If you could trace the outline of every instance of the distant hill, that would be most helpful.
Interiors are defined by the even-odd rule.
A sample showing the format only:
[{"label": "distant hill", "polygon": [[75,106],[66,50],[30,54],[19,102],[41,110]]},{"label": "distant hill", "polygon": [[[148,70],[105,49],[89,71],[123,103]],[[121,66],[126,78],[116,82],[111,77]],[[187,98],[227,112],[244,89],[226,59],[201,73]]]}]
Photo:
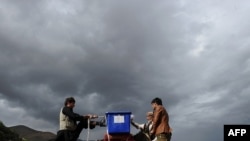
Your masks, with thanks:
[{"label": "distant hill", "polygon": [[[55,141],[53,140],[57,137],[56,136],[55,134],[50,132],[46,132],[38,131],[23,125],[19,125],[15,126],[9,127],[9,129],[19,134],[20,137],[26,139],[28,141]],[[79,139],[78,139],[78,141],[83,141]]]},{"label": "distant hill", "polygon": [[[57,137],[56,136],[55,134],[50,132],[46,132],[35,130],[31,128],[24,125],[19,125],[15,126],[7,127],[0,121],[0,141],[55,141],[53,140]],[[78,141],[84,141],[79,139],[78,139]]]},{"label": "distant hill", "polygon": [[21,138],[24,138],[29,141],[48,141],[53,140],[56,136],[56,135],[50,132],[44,132],[35,130],[23,125],[16,125],[18,126],[13,126],[8,128],[14,132],[18,133]]},{"label": "distant hill", "polygon": [[22,140],[17,133],[14,132],[8,128],[0,121],[0,137],[1,141],[22,141]]}]

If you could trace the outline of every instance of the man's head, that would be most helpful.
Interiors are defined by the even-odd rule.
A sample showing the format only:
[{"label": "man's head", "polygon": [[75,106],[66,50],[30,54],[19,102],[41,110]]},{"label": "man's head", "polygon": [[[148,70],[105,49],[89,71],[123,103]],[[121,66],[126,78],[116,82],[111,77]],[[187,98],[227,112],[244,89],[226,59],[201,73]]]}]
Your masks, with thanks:
[{"label": "man's head", "polygon": [[147,120],[152,120],[153,118],[153,112],[149,111],[151,112],[147,112],[146,116]]},{"label": "man's head", "polygon": [[162,100],[159,98],[158,97],[154,98],[151,102],[152,108],[154,108],[159,105],[162,105]]},{"label": "man's head", "polygon": [[75,99],[73,97],[69,97],[65,99],[64,105],[68,107],[73,108],[75,105]]}]

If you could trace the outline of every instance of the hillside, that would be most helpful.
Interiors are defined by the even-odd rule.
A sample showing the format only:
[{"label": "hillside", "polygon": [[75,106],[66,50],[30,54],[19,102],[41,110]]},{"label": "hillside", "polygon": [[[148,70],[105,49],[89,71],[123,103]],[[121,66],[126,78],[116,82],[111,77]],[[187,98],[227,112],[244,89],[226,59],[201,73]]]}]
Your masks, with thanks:
[{"label": "hillside", "polygon": [[[0,141],[54,141],[56,135],[50,132],[46,132],[35,130],[26,126],[22,125],[13,126],[9,127],[6,127],[0,120]],[[78,141],[84,141],[79,139],[78,139]]]},{"label": "hillside", "polygon": [[14,132],[8,128],[0,121],[0,137],[1,141],[22,141],[18,134]]},{"label": "hillside", "polygon": [[[14,132],[18,133],[21,138],[23,138],[28,141],[54,141],[54,140],[56,136],[56,135],[50,132],[46,132],[38,131],[23,125],[16,125],[18,126],[13,126],[8,128]],[[78,139],[78,141],[83,141],[79,139]]]},{"label": "hillside", "polygon": [[35,130],[30,128],[23,125],[19,125],[17,126],[13,126],[8,128],[14,132],[18,133],[21,138],[24,138],[29,141],[48,141],[54,139],[56,135],[50,132],[44,132]]}]

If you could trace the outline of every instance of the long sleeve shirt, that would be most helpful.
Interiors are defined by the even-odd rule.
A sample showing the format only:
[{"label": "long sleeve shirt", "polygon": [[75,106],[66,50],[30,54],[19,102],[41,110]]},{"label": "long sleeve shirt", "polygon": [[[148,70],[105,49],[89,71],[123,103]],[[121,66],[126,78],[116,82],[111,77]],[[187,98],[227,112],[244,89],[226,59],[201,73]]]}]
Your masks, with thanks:
[{"label": "long sleeve shirt", "polygon": [[62,113],[70,118],[70,119],[76,121],[74,122],[79,121],[85,119],[83,118],[85,117],[76,113],[74,113],[72,108],[68,107],[65,106],[64,108],[63,106]]},{"label": "long sleeve shirt", "polygon": [[154,113],[153,122],[154,123],[152,128],[152,132],[156,135],[162,133],[170,133],[169,118],[169,116],[165,108],[161,105],[160,105],[154,109]]}]

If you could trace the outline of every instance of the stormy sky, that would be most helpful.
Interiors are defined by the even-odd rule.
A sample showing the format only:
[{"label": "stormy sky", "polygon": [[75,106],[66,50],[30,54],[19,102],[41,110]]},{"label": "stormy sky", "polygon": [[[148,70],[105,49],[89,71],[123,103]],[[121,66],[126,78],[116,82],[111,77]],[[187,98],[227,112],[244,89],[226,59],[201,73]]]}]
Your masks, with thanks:
[{"label": "stormy sky", "polygon": [[[56,133],[59,126],[58,117],[60,109],[63,105],[66,97],[73,96],[76,100],[76,106],[74,111],[80,114],[92,114],[103,115],[107,112],[116,111],[131,111],[135,117],[135,121],[142,123],[146,122],[145,113],[152,110],[150,102],[154,97],[161,97],[170,117],[170,124],[173,129],[172,141],[182,141],[186,140],[201,141],[218,141],[223,140],[223,124],[250,124],[250,87],[250,32],[249,28],[250,22],[250,1],[242,0],[238,1],[232,0],[206,0],[202,1],[194,0],[160,0],[156,1],[140,0],[128,0],[124,1],[112,0],[101,1],[93,0],[45,0],[41,1],[29,0],[22,1],[18,0],[1,0],[0,11],[0,119],[6,126],[25,125],[37,130],[48,131]],[[101,139],[106,131],[106,127],[97,127],[90,132],[90,139]],[[84,130],[81,135],[80,139],[86,139],[88,131]],[[131,133],[135,134],[139,131],[131,127]]]}]

